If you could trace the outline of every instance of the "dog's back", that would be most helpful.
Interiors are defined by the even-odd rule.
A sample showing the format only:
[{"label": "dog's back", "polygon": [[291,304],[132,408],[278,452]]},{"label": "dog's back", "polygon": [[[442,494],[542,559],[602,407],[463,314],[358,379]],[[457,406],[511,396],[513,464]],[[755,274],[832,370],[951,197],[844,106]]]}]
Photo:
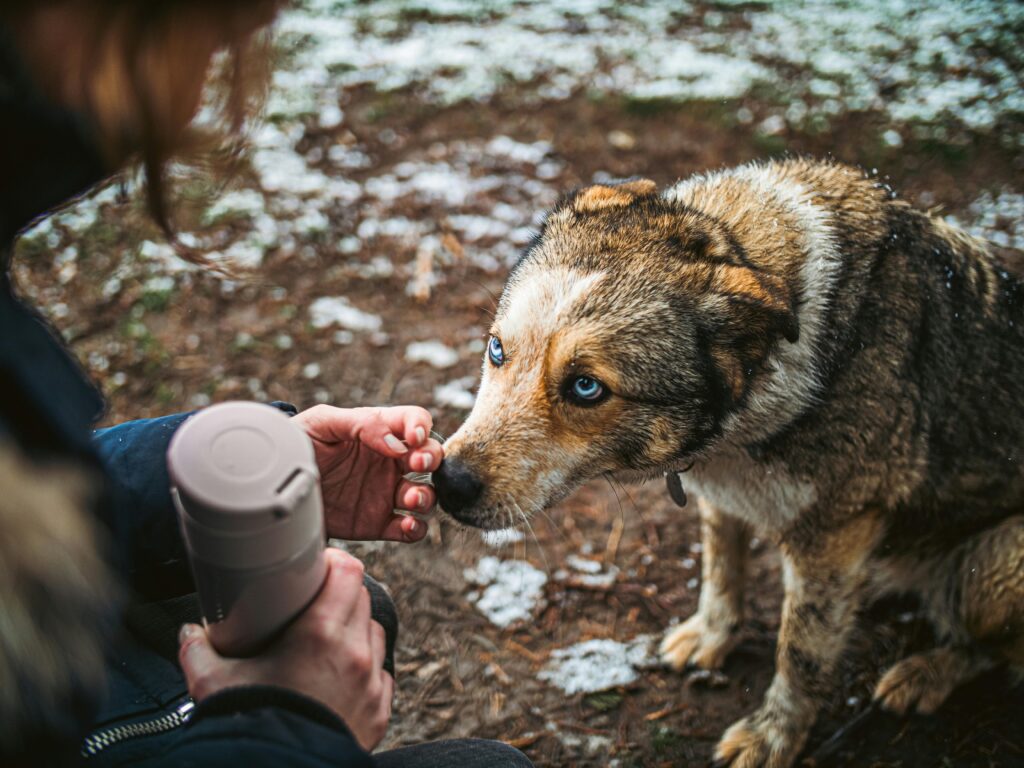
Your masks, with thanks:
[{"label": "dog's back", "polygon": [[860,474],[866,501],[891,510],[891,535],[906,545],[948,537],[950,541],[1022,509],[1024,498],[1024,468],[1020,454],[1024,436],[1024,290],[1019,276],[988,244],[894,198],[886,186],[847,166],[791,159],[686,181],[671,193],[680,202],[726,222],[741,243],[755,243],[777,227],[786,227],[790,239],[778,248],[749,247],[746,252],[759,268],[789,276],[800,324],[802,356],[784,346],[775,352],[776,362],[791,370],[784,396],[795,418],[780,425],[776,410],[771,419],[774,434],[759,446],[763,453],[813,471],[822,494],[848,488],[850,475]]}]

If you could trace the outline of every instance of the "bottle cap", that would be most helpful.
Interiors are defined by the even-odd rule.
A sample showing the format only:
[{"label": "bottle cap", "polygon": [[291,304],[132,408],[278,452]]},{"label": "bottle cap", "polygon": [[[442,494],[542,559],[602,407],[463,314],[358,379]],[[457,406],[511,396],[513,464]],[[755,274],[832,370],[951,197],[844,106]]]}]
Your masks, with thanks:
[{"label": "bottle cap", "polygon": [[174,435],[168,449],[168,470],[178,499],[194,522],[211,529],[236,533],[260,528],[291,513],[315,486],[319,478],[311,440],[288,416],[271,406],[248,402],[227,402],[204,409],[187,420]]}]

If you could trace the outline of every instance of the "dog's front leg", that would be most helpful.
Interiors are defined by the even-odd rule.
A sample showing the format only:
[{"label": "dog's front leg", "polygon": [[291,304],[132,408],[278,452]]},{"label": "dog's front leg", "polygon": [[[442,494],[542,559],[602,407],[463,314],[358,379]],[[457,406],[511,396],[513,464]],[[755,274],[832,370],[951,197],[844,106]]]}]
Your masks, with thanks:
[{"label": "dog's front leg", "polygon": [[717,746],[715,756],[718,763],[736,768],[789,768],[803,747],[821,704],[835,691],[837,665],[844,650],[862,598],[867,559],[876,539],[878,527],[872,519],[865,517],[826,535],[818,528],[815,540],[803,546],[784,541],[782,545],[785,591],[781,625],[776,653],[776,672],[760,708],[728,729]]},{"label": "dog's front leg", "polygon": [[663,662],[678,670],[690,665],[704,669],[719,668],[737,643],[743,614],[744,590],[750,535],[748,526],[737,518],[722,513],[702,498],[698,502],[701,518],[702,544],[702,581],[698,611],[685,622],[669,632],[661,644],[660,652]]}]

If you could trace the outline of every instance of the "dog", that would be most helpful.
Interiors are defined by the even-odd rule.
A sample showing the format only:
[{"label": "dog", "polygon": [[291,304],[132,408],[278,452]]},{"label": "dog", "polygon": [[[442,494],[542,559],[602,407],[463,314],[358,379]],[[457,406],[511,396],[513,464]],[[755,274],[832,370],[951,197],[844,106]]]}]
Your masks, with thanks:
[{"label": "dog", "polygon": [[918,593],[942,640],[935,649],[902,660],[882,675],[874,696],[895,712],[933,712],[955,686],[997,662],[1024,667],[1024,283],[1010,262],[1016,257],[898,199],[886,185],[843,163],[792,158],[695,176],[661,192],[647,179],[589,186],[566,195],[552,210],[508,278],[493,322],[475,407],[446,445],[446,460],[434,477],[441,507],[461,522],[483,528],[504,528],[556,503],[588,479],[607,473],[632,479],[680,472],[700,511],[703,546],[700,608],[663,638],[661,656],[671,667],[719,667],[734,646],[743,617],[744,573],[750,535],[774,542],[781,551],[785,592],[773,679],[758,710],[729,727],[716,747],[716,761],[743,768],[793,765],[821,706],[835,692],[837,667],[860,607],[886,592]]}]

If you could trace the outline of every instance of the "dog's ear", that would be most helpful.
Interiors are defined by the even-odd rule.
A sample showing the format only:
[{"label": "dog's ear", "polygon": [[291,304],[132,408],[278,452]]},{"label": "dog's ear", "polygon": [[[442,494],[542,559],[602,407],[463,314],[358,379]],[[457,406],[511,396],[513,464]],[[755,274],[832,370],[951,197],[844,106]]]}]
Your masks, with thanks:
[{"label": "dog's ear", "polygon": [[[795,343],[799,336],[799,329],[789,290],[784,280],[779,276],[744,266],[720,265],[714,271],[710,288],[713,294],[726,297],[733,305],[751,308],[768,329],[779,334],[789,342]],[[739,313],[751,321],[750,313]]]},{"label": "dog's ear", "polygon": [[752,376],[762,367],[770,351],[782,339],[794,344],[799,338],[799,327],[789,288],[781,277],[751,267],[728,264],[714,265],[706,277],[707,282],[698,305],[711,339],[710,350],[725,385],[734,401],[742,397]]},{"label": "dog's ear", "polygon": [[597,184],[582,188],[570,196],[568,203],[576,212],[594,212],[609,208],[626,206],[638,199],[655,195],[657,190],[657,184],[650,179],[636,178],[613,184]]}]

